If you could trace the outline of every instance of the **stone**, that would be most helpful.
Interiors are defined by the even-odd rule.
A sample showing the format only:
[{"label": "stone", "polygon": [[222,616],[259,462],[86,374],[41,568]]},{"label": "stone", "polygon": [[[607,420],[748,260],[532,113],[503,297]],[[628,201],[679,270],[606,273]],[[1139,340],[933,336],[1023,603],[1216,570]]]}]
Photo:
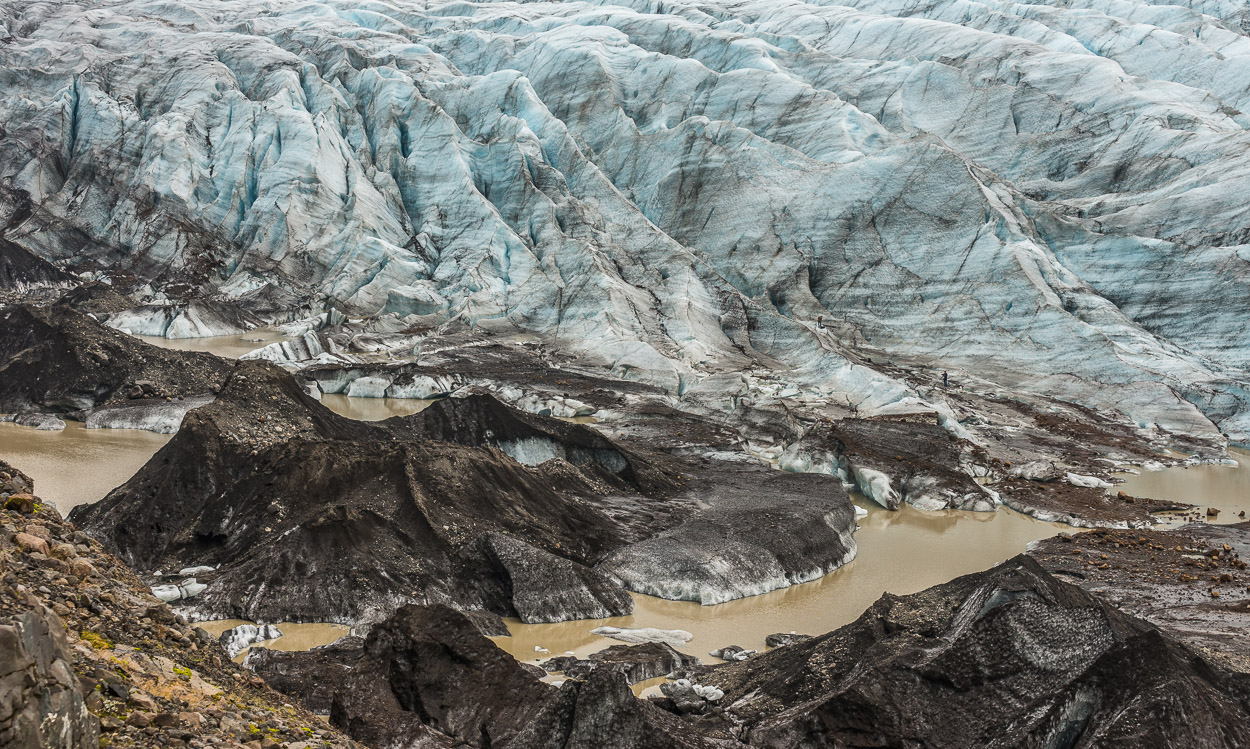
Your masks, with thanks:
[{"label": "stone", "polygon": [[637,645],[616,645],[591,654],[585,659],[568,665],[564,670],[568,678],[585,679],[591,671],[604,669],[611,670],[624,675],[628,683],[632,684],[670,674],[677,671],[685,671],[702,663],[699,658],[680,653],[667,644],[654,642]]},{"label": "stone", "polygon": [[129,694],[128,703],[139,710],[155,713],[158,708],[156,701],[152,696],[145,692],[136,689],[132,689]]},{"label": "stone", "polygon": [[21,549],[28,553],[38,553],[46,556],[49,552],[48,542],[44,539],[28,533],[23,532],[17,533],[14,540]]},{"label": "stone", "polygon": [[33,495],[22,493],[18,494],[12,494],[4,500],[4,509],[24,514],[30,514],[34,512],[38,500]]},{"label": "stone", "polygon": [[730,645],[713,651],[709,654],[715,657],[720,658],[726,661],[742,661],[746,660],[758,652],[753,650],[748,650],[736,645]]},{"label": "stone", "polygon": [[752,746],[802,746],[827,744],[888,746],[903,745],[922,737],[923,745],[936,748],[1062,745],[1077,719],[1082,736],[1098,736],[1106,745],[1234,747],[1250,742],[1250,729],[1237,706],[1250,696],[1250,690],[1239,676],[1208,661],[1148,623],[1128,615],[1099,598],[1046,572],[1030,557],[1023,554],[986,571],[962,577],[911,596],[884,595],[856,621],[830,633],[719,667],[701,678],[704,685],[722,690],[726,719],[751,737]]},{"label": "stone", "polygon": [[203,727],[205,719],[203,715],[197,712],[191,711],[178,713],[178,717],[181,723],[190,730],[197,732]]},{"label": "stone", "polygon": [[51,531],[46,527],[42,525],[32,524],[27,524],[23,530],[26,534],[40,538],[50,543],[52,542],[53,538]]}]

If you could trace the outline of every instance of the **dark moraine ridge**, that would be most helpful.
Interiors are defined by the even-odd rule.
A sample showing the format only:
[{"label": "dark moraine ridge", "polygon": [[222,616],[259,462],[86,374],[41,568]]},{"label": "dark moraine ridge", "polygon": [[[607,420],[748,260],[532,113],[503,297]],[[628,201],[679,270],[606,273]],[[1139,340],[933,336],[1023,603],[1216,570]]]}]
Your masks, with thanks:
[{"label": "dark moraine ridge", "polygon": [[586,426],[519,411],[484,395],[444,399],[418,414],[368,424],[338,416],[308,396],[290,375],[267,362],[240,362],[213,403],[190,412],[180,431],[136,476],[94,506],[77,509],[73,517],[137,568],[151,572],[221,564],[201,580],[210,587],[189,603],[197,616],[372,623],[406,602],[440,603],[538,622],[623,615],[633,610],[624,586],[647,592],[649,584],[680,598],[728,600],[825,574],[854,556],[854,509],[836,478],[785,474],[762,467],[669,456],[614,442]]},{"label": "dark moraine ridge", "polygon": [[[189,413],[180,431],[137,475],[96,505],[77,509],[72,518],[114,549],[137,569],[150,570],[221,564],[195,606],[206,613],[261,619],[369,621],[408,601],[444,601],[535,621],[619,615],[632,611],[632,601],[618,584],[590,568],[603,554],[627,541],[627,527],[595,507],[594,498],[613,495],[651,496],[677,485],[675,478],[582,426],[516,412],[486,397],[444,400],[422,413],[373,424],[340,417],[307,396],[287,373],[265,362],[239,363],[214,403]],[[566,456],[531,468],[503,452],[519,439],[558,446]],[[681,504],[655,501],[662,514],[682,510]]]},{"label": "dark moraine ridge", "polygon": [[714,746],[678,717],[633,696],[622,672],[610,664],[587,672],[583,679],[570,679],[558,690],[540,682],[538,675],[489,641],[459,612],[444,606],[406,606],[374,628],[366,639],[295,654],[254,649],[247,663],[279,689],[314,709],[329,709],[331,723],[357,740],[374,747],[402,746],[524,749],[550,747],[620,749],[707,748]]},{"label": "dark moraine ridge", "polygon": [[0,307],[0,412],[76,412],[100,406],[211,394],[220,386],[232,364],[208,353],[176,351],[157,348],[107,326],[65,304],[60,303],[49,306],[19,305]]},{"label": "dark moraine ridge", "polygon": [[1236,747],[1250,743],[1250,676],[1221,669],[1159,629],[1046,572],[1032,558],[1022,555],[990,569],[903,598],[886,594],[853,623],[821,637],[777,649],[748,661],[721,666],[701,678],[724,690],[728,714],[699,718],[709,732],[729,725],[752,745],[772,747],[827,746],[1026,747]]}]

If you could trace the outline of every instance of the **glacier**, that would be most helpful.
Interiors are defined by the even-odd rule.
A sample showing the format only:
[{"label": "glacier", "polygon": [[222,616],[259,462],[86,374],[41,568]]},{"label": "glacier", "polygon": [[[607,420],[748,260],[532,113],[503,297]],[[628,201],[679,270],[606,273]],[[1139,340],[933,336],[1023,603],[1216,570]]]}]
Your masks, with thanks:
[{"label": "glacier", "polygon": [[[845,0],[836,5],[784,0],[501,2],[371,2],[106,0],[87,4],[14,0],[0,6],[0,226],[3,239],[70,269],[107,269],[116,280],[176,298],[190,288],[212,306],[164,305],[127,318],[146,332],[185,337],[255,325],[262,306],[287,303],[281,322],[332,312],[542,336],[594,366],[680,394],[706,387],[738,401],[727,374],[771,371],[785,380],[767,396],[840,404],[858,416],[934,411],[954,434],[962,429],[943,393],[907,373],[936,369],[994,392],[1053,398],[1118,413],[1144,430],[1250,442],[1250,114],[1250,9],[1233,0],[1065,0],[1061,2]],[[319,340],[309,328],[304,339],[258,355],[278,361],[318,355]]]}]

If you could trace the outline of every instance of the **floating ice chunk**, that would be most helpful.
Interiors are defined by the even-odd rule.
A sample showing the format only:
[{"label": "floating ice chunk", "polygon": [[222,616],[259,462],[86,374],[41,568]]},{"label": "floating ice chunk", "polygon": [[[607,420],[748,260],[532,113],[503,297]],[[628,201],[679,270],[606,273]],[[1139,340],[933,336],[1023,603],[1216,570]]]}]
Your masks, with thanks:
[{"label": "floating ice chunk", "polygon": [[662,630],[654,628],[620,628],[608,626],[603,626],[591,630],[590,633],[633,644],[656,642],[667,644],[673,647],[677,647],[691,640],[694,636],[689,632],[682,630]]},{"label": "floating ice chunk", "polygon": [[196,596],[206,589],[207,585],[200,583],[193,577],[178,584],[178,587],[181,593],[181,598],[188,599]]},{"label": "floating ice chunk", "polygon": [[152,594],[163,601],[170,602],[191,598],[206,590],[207,585],[200,583],[193,577],[174,584],[165,584],[151,587]]}]

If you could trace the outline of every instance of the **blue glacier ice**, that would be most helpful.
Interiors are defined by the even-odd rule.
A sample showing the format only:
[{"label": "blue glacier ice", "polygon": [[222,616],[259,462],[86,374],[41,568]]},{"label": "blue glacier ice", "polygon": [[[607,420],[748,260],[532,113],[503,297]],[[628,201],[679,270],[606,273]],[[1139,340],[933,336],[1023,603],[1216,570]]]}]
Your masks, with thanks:
[{"label": "blue glacier ice", "polygon": [[[861,415],[936,410],[953,432],[960,428],[940,394],[924,392],[878,363],[928,364],[1016,393],[1047,395],[1122,414],[1144,428],[1250,441],[1250,20],[1246,4],[1229,0],[914,1],[650,0],[531,2],[105,0],[88,4],[11,2],[0,5],[0,220],[4,237],[56,262],[93,262],[133,273],[140,284],[190,283],[226,302],[274,285],[315,308],[457,321],[484,330],[537,333],[589,362],[681,394],[735,371],[776,371],[803,396],[841,403]],[[171,336],[215,332],[203,314],[144,317]]]}]

